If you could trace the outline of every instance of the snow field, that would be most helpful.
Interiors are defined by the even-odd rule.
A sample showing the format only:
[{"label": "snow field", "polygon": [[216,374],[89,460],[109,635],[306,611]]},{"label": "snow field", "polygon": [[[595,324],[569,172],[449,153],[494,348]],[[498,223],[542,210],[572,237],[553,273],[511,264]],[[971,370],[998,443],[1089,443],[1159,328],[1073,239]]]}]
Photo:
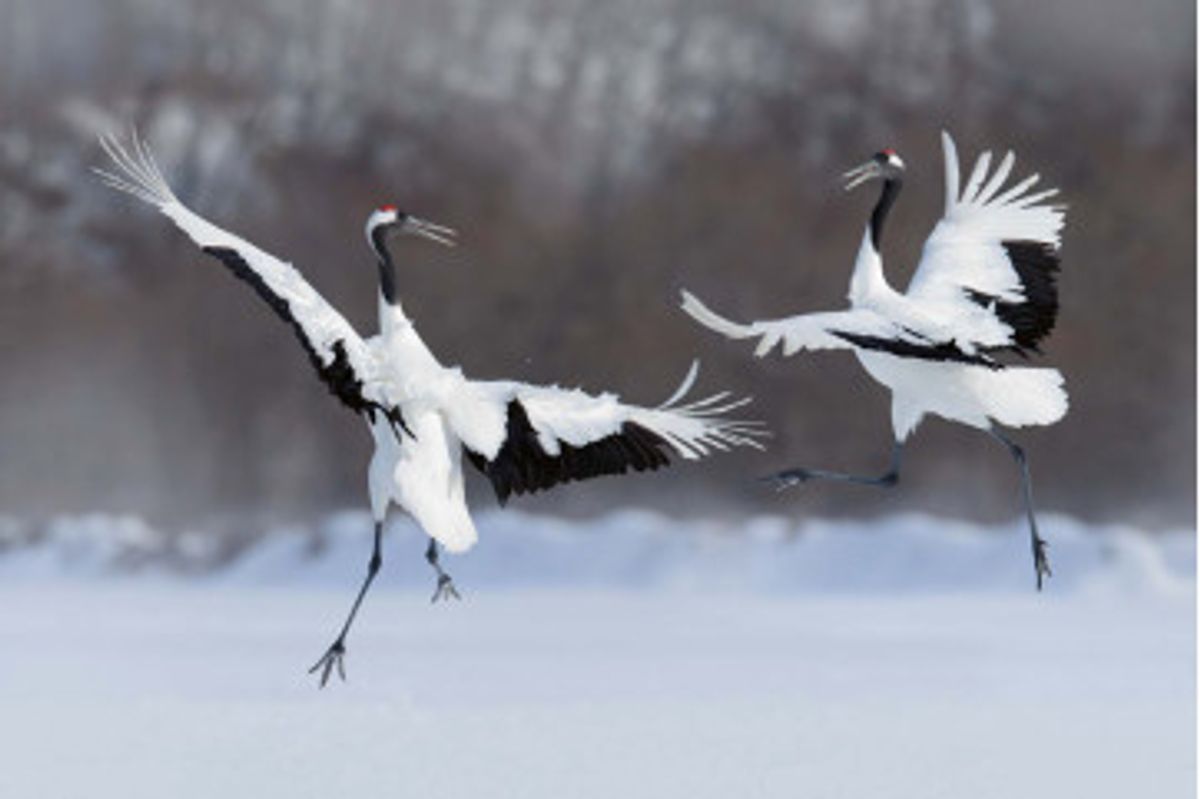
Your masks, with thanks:
[{"label": "snow field", "polygon": [[1058,571],[1047,592],[1037,596],[1020,527],[990,532],[913,516],[863,524],[756,520],[742,539],[717,524],[685,525],[646,514],[622,514],[584,525],[512,514],[484,516],[480,549],[446,563],[466,597],[460,604],[429,606],[433,582],[412,531],[399,524],[391,531],[384,571],[349,642],[348,681],[319,692],[306,670],[328,644],[362,574],[369,544],[357,514],[344,514],[304,536],[278,534],[221,572],[186,579],[154,566],[119,578],[113,566],[100,521],[62,523],[73,560],[54,535],[0,559],[0,753],[0,797],[101,797],[425,796],[432,797],[1066,797],[1192,796],[1196,788],[1194,538],[1180,534],[1149,538],[1124,529],[1092,530],[1061,518],[1046,519]]}]

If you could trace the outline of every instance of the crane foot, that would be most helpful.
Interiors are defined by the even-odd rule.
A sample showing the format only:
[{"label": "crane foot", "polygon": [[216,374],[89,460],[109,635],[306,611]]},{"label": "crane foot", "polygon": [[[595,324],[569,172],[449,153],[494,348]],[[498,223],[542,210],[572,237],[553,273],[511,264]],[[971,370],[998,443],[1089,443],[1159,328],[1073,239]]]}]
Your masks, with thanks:
[{"label": "crane foot", "polygon": [[321,675],[319,681],[319,687],[324,688],[335,669],[343,683],[346,679],[344,660],[346,651],[343,639],[339,637],[328,649],[322,657],[308,670],[309,675],[321,670]]},{"label": "crane foot", "polygon": [[435,591],[431,598],[431,603],[435,603],[441,600],[447,600],[452,598],[456,600],[461,600],[461,597],[454,585],[451,576],[442,572],[438,577],[437,584]]},{"label": "crane foot", "polygon": [[782,491],[804,483],[814,478],[815,475],[808,470],[801,468],[795,468],[782,471],[776,473],[760,479],[765,482],[771,482],[777,491]]},{"label": "crane foot", "polygon": [[1044,579],[1052,576],[1052,572],[1046,550],[1049,545],[1045,540],[1035,534],[1033,540],[1032,546],[1036,576],[1037,590],[1041,591],[1043,587]]}]

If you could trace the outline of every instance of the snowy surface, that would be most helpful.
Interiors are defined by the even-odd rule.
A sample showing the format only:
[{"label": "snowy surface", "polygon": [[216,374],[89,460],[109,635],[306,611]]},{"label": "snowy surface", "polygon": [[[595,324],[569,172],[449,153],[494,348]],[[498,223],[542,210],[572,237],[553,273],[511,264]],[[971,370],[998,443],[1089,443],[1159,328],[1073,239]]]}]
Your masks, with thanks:
[{"label": "snowy surface", "polygon": [[[370,597],[350,645],[349,682],[318,691],[304,669],[322,653],[363,570],[368,540],[359,514],[341,514],[312,531],[280,532],[222,571],[189,578],[151,564],[131,575],[118,567],[133,552],[168,546],[140,521],[93,517],[57,520],[32,546],[12,548],[0,561],[0,753],[0,796],[101,797],[423,796],[428,797],[1176,797],[1195,792],[1194,536],[1183,532],[1152,537],[1117,528],[1090,530],[1062,517],[1045,520],[1057,574],[1044,595],[1034,594],[1026,542],[1017,525],[991,530],[916,516],[871,524],[756,520],[746,525],[676,524],[654,515],[626,513],[584,526],[508,513],[481,516],[482,545],[468,556],[446,560],[466,599],[448,607],[427,604],[432,583],[412,527],[394,526],[377,591]],[[198,543],[169,545],[201,553]]]}]

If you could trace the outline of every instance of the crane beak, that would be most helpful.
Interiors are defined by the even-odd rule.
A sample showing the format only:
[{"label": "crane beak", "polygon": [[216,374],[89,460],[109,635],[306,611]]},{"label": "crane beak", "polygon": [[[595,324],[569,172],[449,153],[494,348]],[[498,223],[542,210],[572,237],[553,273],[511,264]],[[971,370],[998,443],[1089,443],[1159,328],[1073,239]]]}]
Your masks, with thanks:
[{"label": "crane beak", "polygon": [[431,240],[448,247],[456,246],[457,233],[454,229],[410,216],[405,219],[402,231]]},{"label": "crane beak", "polygon": [[845,182],[844,189],[848,191],[865,182],[873,178],[878,177],[880,173],[878,164],[873,160],[867,162],[844,173],[842,177]]}]

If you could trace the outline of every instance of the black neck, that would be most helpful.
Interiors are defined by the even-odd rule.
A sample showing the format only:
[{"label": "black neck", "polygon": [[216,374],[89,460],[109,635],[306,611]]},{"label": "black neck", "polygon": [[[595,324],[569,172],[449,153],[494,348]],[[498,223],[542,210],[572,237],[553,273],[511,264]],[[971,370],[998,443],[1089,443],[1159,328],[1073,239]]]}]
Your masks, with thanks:
[{"label": "black neck", "polygon": [[870,226],[872,243],[876,251],[880,251],[883,226],[887,216],[902,187],[902,181],[899,177],[889,178],[884,181],[880,197],[871,215]]},{"label": "black neck", "polygon": [[381,293],[385,301],[390,305],[397,305],[395,268],[387,242],[387,226],[381,225],[373,230],[371,236],[372,245],[377,255],[377,263],[378,267]]}]

